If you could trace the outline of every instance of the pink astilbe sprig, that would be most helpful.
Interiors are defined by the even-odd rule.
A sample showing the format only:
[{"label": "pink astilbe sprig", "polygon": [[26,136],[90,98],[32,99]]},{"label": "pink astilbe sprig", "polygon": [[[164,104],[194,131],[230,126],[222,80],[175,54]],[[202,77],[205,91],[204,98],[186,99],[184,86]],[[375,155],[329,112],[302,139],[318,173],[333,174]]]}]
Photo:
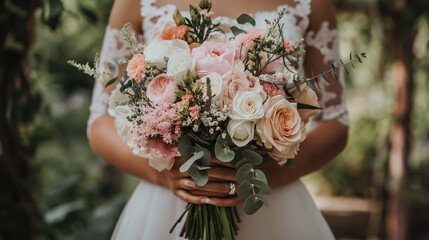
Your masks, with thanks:
[{"label": "pink astilbe sprig", "polygon": [[133,131],[137,134],[144,138],[148,139],[153,138],[158,138],[162,139],[166,143],[171,144],[178,141],[181,135],[181,126],[182,124],[180,118],[177,117],[176,104],[172,103],[164,103],[166,104],[161,104],[154,108],[148,107],[142,110],[142,115],[138,117],[138,121],[142,124],[135,125]]}]

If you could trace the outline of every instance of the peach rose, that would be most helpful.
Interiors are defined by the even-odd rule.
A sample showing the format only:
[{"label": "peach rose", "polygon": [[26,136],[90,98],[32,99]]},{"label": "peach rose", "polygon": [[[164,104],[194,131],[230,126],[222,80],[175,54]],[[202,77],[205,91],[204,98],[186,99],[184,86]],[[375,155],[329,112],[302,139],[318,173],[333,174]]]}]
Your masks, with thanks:
[{"label": "peach rose", "polygon": [[215,40],[209,40],[204,42],[201,46],[193,48],[192,51],[192,55],[196,62],[196,68],[198,77],[203,77],[210,73],[214,72],[220,74],[221,76],[227,73],[232,71],[234,61],[235,51],[235,47],[231,44]]},{"label": "peach rose", "polygon": [[[301,103],[317,107],[321,107],[320,106],[318,102],[318,98],[316,92],[306,85],[304,84],[300,84],[301,92],[297,91],[295,91],[291,93],[292,95],[295,99],[297,103]],[[298,112],[302,119],[304,123],[307,123],[310,118],[311,117],[319,114],[321,110],[311,109],[298,109]]]},{"label": "peach rose", "polygon": [[148,84],[146,94],[150,101],[157,105],[163,103],[172,103],[176,100],[176,96],[177,86],[174,80],[165,74],[161,74],[156,77]]},{"label": "peach rose", "polygon": [[166,40],[180,39],[184,39],[184,38],[186,34],[189,30],[189,28],[185,25],[175,26],[177,25],[167,25],[163,30],[161,34],[161,39]]},{"label": "peach rose", "polygon": [[234,72],[234,73],[230,75],[230,76],[225,83],[224,92],[222,99],[221,98],[223,105],[231,106],[232,102],[232,101],[236,95],[240,92],[246,91],[250,89],[250,84],[251,84],[248,80],[246,76],[243,72]]},{"label": "peach rose", "polygon": [[134,79],[137,83],[140,83],[142,78],[145,76],[146,69],[147,63],[144,55],[142,54],[135,54],[128,63],[126,70],[129,76]]},{"label": "peach rose", "polygon": [[290,103],[283,97],[278,95],[267,99],[267,100],[264,104],[265,116],[257,122],[256,127],[260,142],[265,147],[271,151],[270,156],[274,158],[280,165],[285,163],[287,160],[295,157],[297,153],[299,145],[305,138],[305,132],[304,125],[300,117],[296,108],[296,103]]}]

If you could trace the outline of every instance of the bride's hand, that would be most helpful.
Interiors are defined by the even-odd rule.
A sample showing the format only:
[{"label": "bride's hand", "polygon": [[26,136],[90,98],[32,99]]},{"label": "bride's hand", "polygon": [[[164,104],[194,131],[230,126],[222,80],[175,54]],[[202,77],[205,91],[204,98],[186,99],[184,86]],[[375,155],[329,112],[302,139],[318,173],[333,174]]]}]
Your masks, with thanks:
[{"label": "bride's hand", "polygon": [[188,173],[182,173],[178,170],[184,162],[184,158],[177,158],[174,165],[171,170],[164,172],[166,178],[167,186],[171,189],[174,194],[185,201],[197,204],[205,204],[203,203],[219,206],[233,206],[241,203],[241,199],[235,194],[230,196],[231,184],[237,189],[238,186],[235,180],[236,170],[229,164],[222,163],[215,159],[213,160],[212,167],[208,170],[209,178],[209,182],[205,185],[201,187],[196,185],[191,178]]}]

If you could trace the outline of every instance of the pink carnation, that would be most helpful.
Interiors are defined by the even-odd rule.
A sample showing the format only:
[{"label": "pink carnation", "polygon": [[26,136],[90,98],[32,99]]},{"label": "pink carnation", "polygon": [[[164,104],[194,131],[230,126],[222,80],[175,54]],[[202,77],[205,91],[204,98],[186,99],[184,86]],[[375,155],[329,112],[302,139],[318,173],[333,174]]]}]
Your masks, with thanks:
[{"label": "pink carnation", "polygon": [[146,94],[150,101],[157,105],[163,103],[172,103],[176,100],[176,96],[177,86],[174,80],[165,74],[161,74],[156,77],[151,81],[147,87],[147,89]]},{"label": "pink carnation", "polygon": [[134,79],[137,83],[140,83],[142,78],[144,77],[146,71],[147,63],[143,54],[135,54],[128,63],[126,70],[129,76]]},{"label": "pink carnation", "polygon": [[255,40],[262,38],[263,38],[264,34],[262,30],[255,28],[251,28],[245,33],[238,34],[235,38],[235,44],[237,48],[238,54],[241,58],[245,57],[247,54],[247,52],[253,48],[255,43]]}]

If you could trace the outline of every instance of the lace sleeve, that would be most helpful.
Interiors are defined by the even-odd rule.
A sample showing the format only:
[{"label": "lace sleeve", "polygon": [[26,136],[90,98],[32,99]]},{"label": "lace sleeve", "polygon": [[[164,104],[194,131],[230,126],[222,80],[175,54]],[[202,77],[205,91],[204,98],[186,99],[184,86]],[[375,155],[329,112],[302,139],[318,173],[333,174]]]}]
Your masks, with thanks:
[{"label": "lace sleeve", "polygon": [[[108,65],[109,62],[114,62],[120,61],[125,59],[129,53],[129,44],[123,39],[121,31],[112,27],[108,26],[106,29],[102,47],[100,55],[100,64],[99,69],[101,72],[110,71]],[[96,79],[94,86],[93,91],[90,107],[90,113],[89,118],[87,124],[87,133],[89,136],[89,131],[92,125],[96,119],[107,114],[108,107],[110,95],[106,91],[105,93],[104,87],[101,82],[105,82],[105,79]]]},{"label": "lace sleeve", "polygon": [[[335,17],[332,10],[332,15],[328,17],[318,16],[315,12],[316,17],[312,17],[310,26],[305,36],[305,39],[307,50],[305,63],[307,75],[311,75],[313,70],[316,75],[321,70],[327,70],[331,68],[331,64],[338,64],[340,59],[339,52],[339,45],[335,21]],[[316,121],[331,120],[336,120],[344,125],[349,126],[348,113],[346,108],[344,70],[340,68],[337,71],[338,81],[330,76],[331,80],[330,83],[326,83],[323,79],[319,79],[320,87],[318,93],[320,105],[323,109],[320,115],[315,119]],[[324,10],[313,6],[312,8],[322,11]]]}]

